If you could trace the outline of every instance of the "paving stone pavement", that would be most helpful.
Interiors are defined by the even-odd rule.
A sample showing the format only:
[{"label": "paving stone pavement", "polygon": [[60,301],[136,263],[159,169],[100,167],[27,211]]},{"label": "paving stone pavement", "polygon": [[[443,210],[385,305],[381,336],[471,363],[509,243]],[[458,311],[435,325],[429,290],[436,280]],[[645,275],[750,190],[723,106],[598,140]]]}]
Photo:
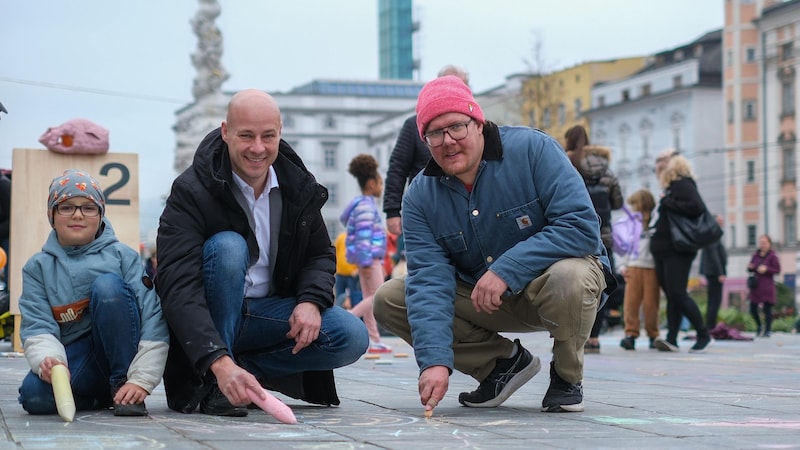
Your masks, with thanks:
[{"label": "paving stone pavement", "polygon": [[[689,354],[690,341],[680,341],[681,353],[665,353],[647,349],[647,338],[640,338],[636,352],[619,348],[619,330],[601,335],[601,354],[586,355],[584,389],[585,413],[541,413],[541,400],[547,388],[551,341],[545,333],[508,334],[509,338],[519,337],[525,347],[541,358],[543,370],[500,407],[487,409],[464,408],[457,403],[458,392],[475,389],[477,382],[458,372],[451,377],[449,392],[429,420],[424,419],[417,391],[417,368],[411,348],[397,338],[386,338],[396,352],[376,360],[363,359],[337,371],[337,385],[342,402],[339,407],[317,407],[277,394],[293,409],[300,423],[284,426],[262,411],[252,411],[246,418],[225,418],[180,414],[167,409],[162,385],[148,399],[149,418],[116,418],[110,410],[77,413],[73,423],[65,423],[57,416],[30,416],[17,403],[17,387],[29,368],[24,358],[11,352],[8,342],[0,343],[0,417],[4,434],[0,439],[0,449],[239,449],[510,449],[552,448],[557,449],[665,449],[670,448],[713,449],[800,449],[800,335],[778,333],[751,341],[717,341],[707,354]],[[396,357],[397,352],[410,354],[408,358]]]}]

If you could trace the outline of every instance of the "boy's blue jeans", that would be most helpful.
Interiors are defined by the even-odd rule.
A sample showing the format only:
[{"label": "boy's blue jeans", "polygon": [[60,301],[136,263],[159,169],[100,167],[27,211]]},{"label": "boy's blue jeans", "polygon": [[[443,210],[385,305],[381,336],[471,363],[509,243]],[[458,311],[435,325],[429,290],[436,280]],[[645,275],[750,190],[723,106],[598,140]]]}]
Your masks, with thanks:
[{"label": "boy's blue jeans", "polygon": [[[141,329],[140,313],[134,292],[121,277],[115,274],[105,274],[98,277],[92,285],[89,310],[93,331],[65,347],[71,379],[71,384],[77,410],[88,410],[108,407],[112,405],[111,390],[127,381],[127,372],[130,364],[137,352]],[[37,374],[31,371],[26,375],[19,390],[19,402],[29,414],[57,414],[52,385],[40,379]]]},{"label": "boy's blue jeans", "polygon": [[290,329],[289,319],[297,303],[295,297],[244,298],[244,287],[249,257],[246,242],[238,233],[226,231],[216,234],[206,241],[203,250],[203,272],[207,303],[216,328],[235,361],[257,377],[264,379],[284,376],[305,371],[329,370],[351,364],[357,360],[366,352],[368,344],[367,330],[362,321],[343,309],[338,307],[328,308],[321,312],[322,320],[319,336],[312,344],[293,355],[291,351],[296,342],[286,336]]}]

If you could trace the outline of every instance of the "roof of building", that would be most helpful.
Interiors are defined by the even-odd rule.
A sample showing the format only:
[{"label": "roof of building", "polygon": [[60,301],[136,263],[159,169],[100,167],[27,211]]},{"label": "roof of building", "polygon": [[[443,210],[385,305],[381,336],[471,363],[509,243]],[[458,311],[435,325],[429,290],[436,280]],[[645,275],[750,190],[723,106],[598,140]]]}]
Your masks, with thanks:
[{"label": "roof of building", "polygon": [[680,63],[690,59],[698,59],[699,63],[700,80],[699,84],[721,84],[722,62],[722,30],[718,29],[704,34],[699,38],[687,44],[664,51],[655,54],[652,62],[637,73],[642,73],[660,69],[667,66]]},{"label": "roof of building", "polygon": [[310,82],[292,89],[288,94],[309,95],[355,96],[370,97],[391,97],[416,98],[425,83],[421,82],[408,80],[349,81],[341,80],[314,80]]}]

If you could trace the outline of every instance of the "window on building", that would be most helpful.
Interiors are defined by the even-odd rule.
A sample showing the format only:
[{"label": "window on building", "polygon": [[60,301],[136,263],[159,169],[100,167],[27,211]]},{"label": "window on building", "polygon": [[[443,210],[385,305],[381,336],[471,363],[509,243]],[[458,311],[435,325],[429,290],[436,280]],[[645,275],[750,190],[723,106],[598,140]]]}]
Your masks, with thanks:
[{"label": "window on building", "polygon": [[598,96],[597,99],[597,106],[600,107],[604,107],[605,105],[605,97],[603,96]]},{"label": "window on building", "polygon": [[746,162],[746,182],[749,183],[754,183],[755,181],[755,161],[751,160],[750,160]]},{"label": "window on building", "polygon": [[680,142],[681,129],[677,127],[676,127],[672,129],[673,133],[673,148],[676,150],[681,150],[681,140]]},{"label": "window on building", "polygon": [[726,63],[725,61],[726,66],[732,66],[733,62],[733,54],[732,50],[728,50],[726,53]]},{"label": "window on building", "polygon": [[733,123],[735,118],[735,112],[734,103],[730,101],[728,102],[727,103],[727,122],[729,123]]},{"label": "window on building", "polygon": [[622,91],[622,101],[625,102],[629,101],[630,99],[630,93],[628,89]]},{"label": "window on building", "polygon": [[338,168],[338,150],[339,144],[335,142],[322,142],[323,152],[323,167],[326,169],[332,169],[334,170]]},{"label": "window on building", "polygon": [[330,182],[325,185],[328,190],[328,200],[325,204],[332,206],[338,206],[339,202],[338,201],[338,189],[339,185],[335,182]]},{"label": "window on building", "polygon": [[648,134],[644,134],[641,138],[642,146],[642,158],[646,160],[649,159],[649,136]]},{"label": "window on building", "polygon": [[580,83],[580,74],[576,74],[575,77],[575,82],[576,84]]},{"label": "window on building", "polygon": [[751,121],[756,120],[756,100],[744,100],[743,107],[743,120],[747,121]]},{"label": "window on building", "polygon": [[737,183],[736,182],[737,177],[733,174],[735,174],[734,169],[735,171],[735,163],[732,161],[729,162],[729,166],[728,173],[730,174],[729,179],[729,185],[733,186]]},{"label": "window on building", "polygon": [[289,114],[285,114],[282,119],[282,125],[287,128],[294,128],[295,126],[295,120],[293,115]]},{"label": "window on building", "polygon": [[679,61],[683,59],[684,57],[684,52],[681,50],[676,50],[674,54],[674,59],[677,61]]},{"label": "window on building", "polygon": [[536,118],[537,118],[535,109],[531,109],[529,113],[529,126],[533,128],[537,128],[537,122]]},{"label": "window on building", "polygon": [[559,125],[562,126],[566,123],[566,115],[565,106],[562,102],[558,107],[558,117]]},{"label": "window on building", "polygon": [[336,128],[336,121],[335,117],[331,114],[328,114],[324,117],[323,122],[323,128],[329,129],[333,129]]},{"label": "window on building", "polygon": [[782,83],[781,97],[782,101],[782,115],[793,115],[795,111],[795,102],[794,81],[793,80]]},{"label": "window on building", "polygon": [[579,120],[581,116],[582,112],[582,102],[580,98],[576,98],[574,102],[574,120]]},{"label": "window on building", "polygon": [[333,242],[340,232],[343,231],[342,226],[338,220],[328,219],[326,222],[326,227],[328,231],[330,240]]},{"label": "window on building", "polygon": [[550,127],[550,115],[551,115],[549,107],[544,107],[543,111],[542,122],[543,127],[546,129]]},{"label": "window on building", "polygon": [[745,59],[747,63],[752,63],[756,61],[756,49],[753,47],[747,47],[745,50]]},{"label": "window on building", "polygon": [[682,87],[682,76],[680,75],[675,75],[672,80],[673,88],[676,89]]},{"label": "window on building", "polygon": [[753,247],[757,246],[757,229],[756,225],[747,225],[747,246],[749,247]]},{"label": "window on building", "polygon": [[644,97],[651,95],[651,86],[649,83],[642,86],[641,87],[641,96]]},{"label": "window on building", "polygon": [[781,45],[781,53],[782,61],[788,61],[792,59],[793,57],[793,42],[788,42]]},{"label": "window on building", "polygon": [[794,246],[796,243],[796,219],[795,214],[791,213],[789,214],[785,214],[783,219],[784,231],[784,243],[789,246]]},{"label": "window on building", "polygon": [[796,176],[795,169],[795,152],[794,148],[783,148],[783,162],[782,166],[783,172],[783,182],[791,182],[795,181]]}]

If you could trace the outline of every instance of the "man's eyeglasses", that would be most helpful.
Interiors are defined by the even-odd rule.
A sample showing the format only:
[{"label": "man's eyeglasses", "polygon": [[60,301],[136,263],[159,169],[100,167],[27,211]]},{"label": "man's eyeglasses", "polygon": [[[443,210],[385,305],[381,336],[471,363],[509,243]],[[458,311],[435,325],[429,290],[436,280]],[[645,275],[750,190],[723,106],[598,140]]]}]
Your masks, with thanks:
[{"label": "man's eyeglasses", "polygon": [[80,210],[82,215],[86,217],[94,217],[98,216],[100,212],[100,208],[95,204],[91,204],[83,205],[79,206],[65,203],[63,203],[56,206],[56,211],[59,215],[66,216],[72,216],[76,210]]},{"label": "man's eyeglasses", "polygon": [[467,137],[468,133],[468,126],[474,119],[470,119],[467,121],[462,123],[458,123],[436,130],[425,133],[424,137],[427,144],[431,147],[436,147],[441,146],[444,142],[444,134],[447,133],[454,141],[459,141]]}]

